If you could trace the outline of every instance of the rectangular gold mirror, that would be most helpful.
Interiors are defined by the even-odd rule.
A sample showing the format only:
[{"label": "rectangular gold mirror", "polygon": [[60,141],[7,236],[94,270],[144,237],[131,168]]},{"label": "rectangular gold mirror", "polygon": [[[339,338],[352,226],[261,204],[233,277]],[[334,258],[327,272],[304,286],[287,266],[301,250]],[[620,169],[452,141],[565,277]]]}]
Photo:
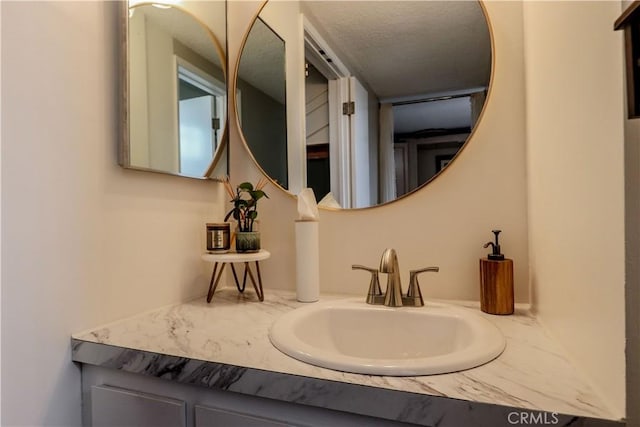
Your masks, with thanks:
[{"label": "rectangular gold mirror", "polygon": [[122,73],[123,104],[122,109],[123,128],[119,153],[119,162],[121,167],[196,178],[222,178],[228,175],[228,158],[226,56],[226,4],[225,0],[199,1],[166,0],[162,2],[151,2],[130,1],[122,3],[123,68]]}]

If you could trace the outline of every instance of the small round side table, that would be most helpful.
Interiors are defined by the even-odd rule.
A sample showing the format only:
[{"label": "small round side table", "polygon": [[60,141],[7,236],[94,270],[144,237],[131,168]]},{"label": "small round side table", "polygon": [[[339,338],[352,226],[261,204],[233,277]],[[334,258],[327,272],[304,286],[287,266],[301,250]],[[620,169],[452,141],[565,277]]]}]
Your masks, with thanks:
[{"label": "small round side table", "polygon": [[[207,303],[210,303],[211,300],[220,280],[226,264],[230,264],[233,274],[236,286],[240,293],[244,292],[248,275],[260,301],[264,301],[264,296],[261,275],[259,265],[259,261],[265,260],[270,257],[270,252],[262,249],[258,252],[250,253],[237,253],[233,252],[218,254],[207,253],[202,255],[203,260],[209,262],[213,262],[214,266],[207,296]],[[244,263],[244,272],[241,286],[233,263]],[[255,267],[257,278],[257,283],[250,267],[250,262],[255,262]],[[219,271],[218,270],[218,265],[221,265]]]}]

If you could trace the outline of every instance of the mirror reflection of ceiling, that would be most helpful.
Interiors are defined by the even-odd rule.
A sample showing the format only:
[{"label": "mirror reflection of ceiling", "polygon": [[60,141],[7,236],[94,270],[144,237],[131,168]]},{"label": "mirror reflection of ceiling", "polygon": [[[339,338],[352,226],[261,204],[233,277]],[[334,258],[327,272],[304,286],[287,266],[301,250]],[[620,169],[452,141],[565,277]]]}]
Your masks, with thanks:
[{"label": "mirror reflection of ceiling", "polygon": [[282,63],[282,57],[272,53],[281,51],[283,43],[281,39],[263,21],[258,18],[255,25],[252,26],[250,34],[243,49],[241,74],[243,80],[282,104],[285,104],[285,92],[282,84],[285,80],[285,68]]},{"label": "mirror reflection of ceiling", "polygon": [[196,22],[192,16],[175,8],[145,7],[136,7],[131,9],[130,16],[139,13],[144,14],[146,21],[167,33],[172,35],[174,39],[188,47],[203,58],[222,69],[221,58],[218,51],[211,38],[207,36],[206,32],[203,27]]},{"label": "mirror reflection of ceiling", "polygon": [[[130,10],[140,6],[149,6],[153,5],[158,10],[167,10],[172,7],[186,11],[198,20],[212,32],[215,38],[216,48],[221,56],[225,57],[226,47],[226,0],[158,0],[154,1],[144,0],[129,0],[128,3]],[[193,29],[193,23],[185,25]]]},{"label": "mirror reflection of ceiling", "polygon": [[322,28],[322,34],[347,66],[363,79],[376,94],[381,102],[414,99],[425,95],[462,89],[486,87],[491,69],[491,58],[485,54],[491,49],[486,20],[477,1],[369,1],[364,8],[362,1],[302,1],[301,8],[306,17],[318,28]]},{"label": "mirror reflection of ceiling", "polygon": [[445,129],[468,128],[471,126],[471,117],[469,100],[465,97],[461,98],[446,99],[438,102],[429,102],[410,104],[406,104],[394,106],[394,130],[395,134],[408,134],[421,131],[424,129]]}]

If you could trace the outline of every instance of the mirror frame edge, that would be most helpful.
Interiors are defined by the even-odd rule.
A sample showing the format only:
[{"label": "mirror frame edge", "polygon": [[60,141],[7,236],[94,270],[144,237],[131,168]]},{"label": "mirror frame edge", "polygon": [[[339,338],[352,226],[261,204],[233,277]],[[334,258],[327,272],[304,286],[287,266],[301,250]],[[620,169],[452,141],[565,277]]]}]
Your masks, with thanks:
[{"label": "mirror frame edge", "polygon": [[[119,88],[118,93],[119,103],[119,136],[117,157],[119,166],[124,169],[156,173],[190,179],[203,180],[209,180],[222,183],[226,177],[216,177],[211,176],[222,157],[221,153],[226,151],[227,177],[229,173],[229,94],[228,63],[228,0],[224,0],[225,12],[225,50],[211,28],[191,12],[177,5],[170,6],[188,15],[201,25],[207,33],[214,45],[220,59],[227,92],[227,111],[224,130],[221,141],[208,166],[202,176],[192,176],[132,165],[130,159],[130,124],[129,115],[130,109],[129,48],[129,14],[130,4],[129,0],[125,0],[120,2],[118,31],[119,35],[117,41],[120,45],[118,60],[118,66]],[[153,0],[136,3],[134,7],[153,5]]]},{"label": "mirror frame edge", "polygon": [[240,115],[237,103],[237,94],[239,74],[239,70],[242,57],[247,41],[253,27],[264,7],[268,4],[269,0],[263,0],[260,6],[253,16],[243,36],[240,46],[239,54],[234,67],[234,72],[230,97],[233,101],[233,112],[235,124],[241,141],[246,153],[262,175],[269,180],[272,185],[280,190],[286,195],[295,200],[298,199],[296,195],[285,189],[273,179],[270,175],[266,173],[253,154],[244,135],[240,121]]},{"label": "mirror frame edge", "polygon": [[[370,206],[357,208],[338,208],[318,205],[319,208],[326,211],[343,212],[358,212],[381,207],[388,206],[398,201],[406,198],[416,193],[441,176],[449,169],[450,164],[454,162],[467,146],[475,135],[479,124],[481,124],[493,92],[493,88],[495,77],[495,67],[496,61],[494,29],[485,4],[485,0],[475,0],[479,5],[486,22],[490,40],[491,68],[486,98],[475,125],[464,143],[453,157],[448,165],[425,182],[411,191],[389,201]],[[243,37],[238,56],[234,69],[234,76],[231,88],[232,92],[230,96],[233,98],[233,112],[238,133],[246,152],[260,172],[270,181],[272,185],[291,198],[297,201],[297,196],[284,188],[268,175],[257,161],[250,149],[243,132],[240,122],[236,96],[238,79],[238,73],[242,56],[249,34],[260,14],[270,0],[263,0],[263,2],[253,17]]]},{"label": "mirror frame edge", "polygon": [[118,164],[123,168],[127,169],[131,168],[130,161],[130,135],[129,130],[130,126],[128,114],[130,109],[129,104],[130,94],[128,65],[129,49],[128,43],[129,39],[128,8],[128,1],[119,2],[119,11],[118,42],[120,46],[118,58],[119,62],[119,71],[118,75],[119,79],[118,103],[119,109],[119,140],[117,158],[118,156]]}]

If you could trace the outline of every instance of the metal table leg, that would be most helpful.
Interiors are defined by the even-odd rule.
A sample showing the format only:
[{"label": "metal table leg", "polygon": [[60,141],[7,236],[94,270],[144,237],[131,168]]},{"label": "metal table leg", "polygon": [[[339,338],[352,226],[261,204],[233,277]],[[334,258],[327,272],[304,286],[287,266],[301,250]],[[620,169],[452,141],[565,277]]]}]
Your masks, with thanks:
[{"label": "metal table leg", "polygon": [[210,302],[222,276],[226,263],[222,263],[222,265],[216,277],[216,273],[218,268],[218,261],[214,265],[209,288],[207,296],[207,303],[211,303]]},{"label": "metal table leg", "polygon": [[[258,279],[259,291],[259,297],[260,301],[264,301],[264,294],[262,282],[261,274],[258,261],[255,262]],[[258,291],[256,288],[256,292]]]},{"label": "metal table leg", "polygon": [[258,277],[258,281],[257,283],[252,273],[248,262],[245,262],[245,272],[248,272],[250,278],[253,286],[260,301],[264,301],[264,295],[263,291],[262,282],[259,266],[259,262],[257,261],[255,262],[256,272]]},{"label": "metal table leg", "polygon": [[[230,263],[235,283],[237,288],[240,293],[243,293],[246,287],[247,277],[248,276],[258,297],[259,301],[264,301],[264,295],[260,270],[258,261],[256,261],[255,266],[257,277],[257,282],[248,262],[244,262],[244,272],[241,286],[233,262]],[[211,302],[214,293],[220,281],[225,267],[227,263],[223,262],[222,261],[220,270],[218,272],[218,262],[216,262],[213,269],[209,289],[207,296],[207,303]]]},{"label": "metal table leg", "polygon": [[235,268],[232,262],[231,264],[230,262],[234,278],[235,283],[237,288],[240,293],[243,293],[245,289],[246,283],[246,275],[245,273],[245,278],[243,281],[243,282],[242,286],[240,286]]}]

